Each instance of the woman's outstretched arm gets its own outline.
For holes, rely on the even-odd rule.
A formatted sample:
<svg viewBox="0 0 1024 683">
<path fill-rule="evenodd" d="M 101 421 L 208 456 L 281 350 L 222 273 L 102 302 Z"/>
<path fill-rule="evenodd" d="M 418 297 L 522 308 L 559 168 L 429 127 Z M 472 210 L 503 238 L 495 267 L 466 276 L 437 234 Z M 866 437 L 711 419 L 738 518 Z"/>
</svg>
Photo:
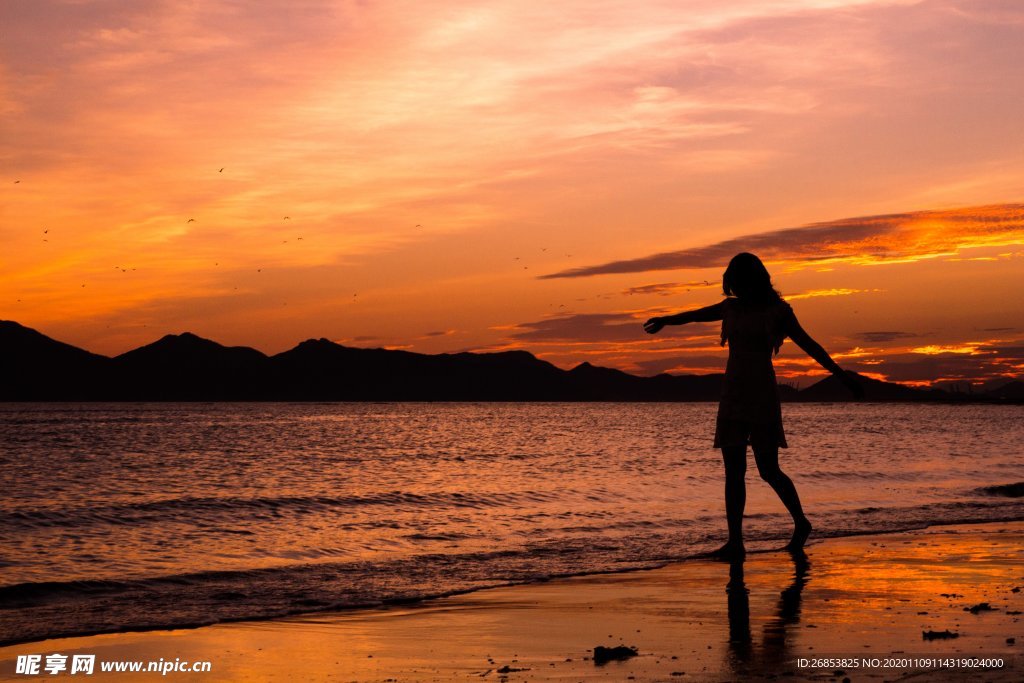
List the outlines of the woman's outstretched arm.
<svg viewBox="0 0 1024 683">
<path fill-rule="evenodd" d="M 849 373 L 843 370 L 831 357 L 824 348 L 803 329 L 794 315 L 790 315 L 787 332 L 794 343 L 825 369 L 840 379 L 858 399 L 863 398 L 864 390 L 860 383 Z"/>
<path fill-rule="evenodd" d="M 723 319 L 723 301 L 710 306 L 667 316 L 654 317 L 644 323 L 644 330 L 651 334 L 658 333 L 665 325 L 681 325 L 693 322 L 709 322 Z"/>
</svg>

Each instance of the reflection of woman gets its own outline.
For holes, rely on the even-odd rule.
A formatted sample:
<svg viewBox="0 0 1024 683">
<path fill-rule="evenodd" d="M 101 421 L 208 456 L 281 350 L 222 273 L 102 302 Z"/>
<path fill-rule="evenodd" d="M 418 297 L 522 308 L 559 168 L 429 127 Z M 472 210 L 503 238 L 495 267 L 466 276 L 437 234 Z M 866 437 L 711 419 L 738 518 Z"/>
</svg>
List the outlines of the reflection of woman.
<svg viewBox="0 0 1024 683">
<path fill-rule="evenodd" d="M 804 545 L 812 528 L 803 511 L 795 486 L 778 465 L 778 449 L 787 447 L 782 421 L 778 389 L 772 359 L 787 336 L 816 361 L 844 382 L 857 397 L 862 396 L 862 389 L 854 377 L 841 369 L 821 346 L 801 328 L 791 307 L 772 286 L 770 274 L 754 254 L 740 253 L 731 260 L 723 276 L 723 291 L 728 298 L 712 306 L 668 316 L 651 318 L 643 326 L 652 335 L 668 325 L 722 320 L 721 343 L 730 345 L 713 446 L 722 450 L 726 473 L 725 499 L 729 533 L 729 540 L 717 553 L 723 556 L 743 555 L 742 520 L 745 501 L 746 448 L 751 445 L 760 476 L 772 486 L 794 519 L 795 529 L 788 548 L 797 549 Z"/>
</svg>

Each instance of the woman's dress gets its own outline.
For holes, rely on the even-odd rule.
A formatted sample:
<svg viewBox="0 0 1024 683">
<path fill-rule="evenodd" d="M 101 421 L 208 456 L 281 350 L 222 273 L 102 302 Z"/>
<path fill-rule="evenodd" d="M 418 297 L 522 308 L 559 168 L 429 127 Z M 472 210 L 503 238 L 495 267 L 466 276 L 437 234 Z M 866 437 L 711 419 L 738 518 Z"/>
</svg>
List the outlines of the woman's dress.
<svg viewBox="0 0 1024 683">
<path fill-rule="evenodd" d="M 791 307 L 781 300 L 764 304 L 746 303 L 734 297 L 722 301 L 722 343 L 729 345 L 729 353 L 717 419 L 714 448 L 746 445 L 787 448 L 782 419 L 778 386 L 772 362 L 772 355 L 777 353 L 788 332 L 793 313 Z"/>
</svg>

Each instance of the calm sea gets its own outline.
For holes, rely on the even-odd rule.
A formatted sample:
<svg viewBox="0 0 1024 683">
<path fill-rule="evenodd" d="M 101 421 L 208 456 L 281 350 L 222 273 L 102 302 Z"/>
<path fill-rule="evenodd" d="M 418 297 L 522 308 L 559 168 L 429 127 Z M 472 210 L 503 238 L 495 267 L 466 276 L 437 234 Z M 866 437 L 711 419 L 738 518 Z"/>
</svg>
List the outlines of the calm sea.
<svg viewBox="0 0 1024 683">
<path fill-rule="evenodd" d="M 401 601 L 553 576 L 651 566 L 705 552 L 724 541 L 721 461 L 711 442 L 716 405 L 707 404 L 0 404 L 0 643 L 66 634 L 187 625 Z M 954 523 L 1023 519 L 1024 407 L 885 404 L 788 404 L 783 407 L 791 448 L 782 452 L 782 465 L 796 483 L 819 538 Z M 750 547 L 779 547 L 790 535 L 789 516 L 750 463 L 746 531 Z"/>
</svg>

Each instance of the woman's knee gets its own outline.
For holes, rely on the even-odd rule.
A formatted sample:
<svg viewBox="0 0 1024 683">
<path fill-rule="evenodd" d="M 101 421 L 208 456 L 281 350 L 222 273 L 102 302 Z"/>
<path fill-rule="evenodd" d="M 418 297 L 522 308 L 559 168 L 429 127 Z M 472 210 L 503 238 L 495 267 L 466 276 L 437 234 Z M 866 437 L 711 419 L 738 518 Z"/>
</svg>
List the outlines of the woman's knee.
<svg viewBox="0 0 1024 683">
<path fill-rule="evenodd" d="M 744 478 L 747 468 L 746 447 L 726 447 L 722 449 L 726 478 Z"/>
<path fill-rule="evenodd" d="M 760 477 L 767 482 L 772 482 L 784 475 L 779 467 L 778 448 L 762 447 L 755 447 L 754 452 L 755 460 Z"/>
</svg>

